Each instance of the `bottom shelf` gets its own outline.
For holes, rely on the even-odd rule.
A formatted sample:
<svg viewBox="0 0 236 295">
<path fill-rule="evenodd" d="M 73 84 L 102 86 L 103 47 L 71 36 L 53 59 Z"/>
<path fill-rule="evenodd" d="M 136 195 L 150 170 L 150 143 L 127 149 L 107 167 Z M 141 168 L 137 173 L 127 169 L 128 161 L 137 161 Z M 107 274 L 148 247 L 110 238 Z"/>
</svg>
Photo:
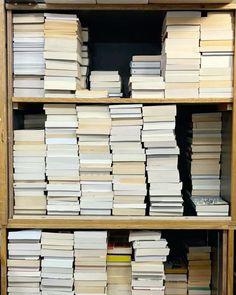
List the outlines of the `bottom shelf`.
<svg viewBox="0 0 236 295">
<path fill-rule="evenodd" d="M 193 216 L 173 217 L 165 217 L 167 218 L 159 217 L 140 216 L 135 217 L 101 216 L 61 216 L 14 216 L 13 219 L 9 219 L 8 224 L 8 228 L 69 228 L 92 229 L 228 229 L 231 222 L 231 217 L 207 217 L 205 218 Z"/>
</svg>

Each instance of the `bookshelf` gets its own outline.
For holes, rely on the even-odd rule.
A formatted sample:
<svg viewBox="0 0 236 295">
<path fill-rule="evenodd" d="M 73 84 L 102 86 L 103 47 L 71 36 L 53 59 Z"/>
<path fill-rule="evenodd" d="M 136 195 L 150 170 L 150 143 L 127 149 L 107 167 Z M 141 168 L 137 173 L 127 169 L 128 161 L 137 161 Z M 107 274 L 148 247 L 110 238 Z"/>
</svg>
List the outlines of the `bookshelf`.
<svg viewBox="0 0 236 295">
<path fill-rule="evenodd" d="M 140 12 L 144 11 L 153 12 L 169 10 L 187 10 L 191 9 L 212 10 L 236 10 L 236 4 L 205 4 L 195 4 L 198 2 L 191 0 L 192 4 L 185 3 L 188 1 L 174 1 L 175 4 L 167 4 L 168 1 L 161 0 L 158 4 L 140 5 L 79 5 L 25 4 L 8 4 L 0 3 L 0 20 L 1 24 L 0 39 L 0 65 L 3 73 L 0 77 L 0 92 L 1 96 L 0 105 L 0 128 L 1 132 L 0 151 L 1 158 L 0 165 L 0 194 L 1 222 L 2 227 L 1 234 L 1 294 L 6 295 L 6 284 L 7 231 L 15 229 L 37 228 L 44 229 L 154 229 L 177 230 L 219 230 L 222 234 L 221 265 L 223 270 L 222 275 L 222 285 L 220 289 L 220 294 L 233 295 L 233 258 L 234 230 L 236 226 L 236 138 L 236 110 L 234 106 L 234 100 L 209 98 L 205 99 L 188 98 L 172 99 L 134 99 L 130 98 L 112 99 L 105 99 L 50 98 L 12 97 L 11 43 L 12 39 L 11 32 L 12 25 L 11 21 L 13 12 L 26 11 L 59 11 L 63 10 L 81 12 L 85 11 L 84 18 L 91 11 L 100 11 L 109 13 L 113 11 L 130 13 L 132 11 Z M 43 216 L 39 217 L 13 216 L 12 175 L 8 173 L 12 166 L 12 149 L 13 139 L 12 135 L 13 109 L 22 108 L 33 103 L 36 108 L 38 104 L 47 103 L 65 103 L 65 102 L 81 104 L 111 104 L 115 103 L 174 104 L 196 107 L 212 107 L 219 110 L 225 111 L 225 117 L 229 119 L 225 127 L 225 145 L 227 151 L 224 158 L 226 167 L 231 161 L 231 175 L 225 167 L 225 177 L 227 181 L 223 192 L 231 201 L 231 210 L 230 217 L 222 218 L 204 218 L 191 216 L 164 218 L 147 216 L 143 217 L 119 217 L 115 216 L 103 217 L 89 217 L 84 216 L 72 217 L 57 217 Z M 236 79 L 234 79 L 234 91 L 236 95 Z M 7 46 L 7 53 L 4 46 L 5 42 Z M 236 57 L 234 66 L 236 70 Z M 231 184 L 231 192 L 229 186 Z"/>
</svg>

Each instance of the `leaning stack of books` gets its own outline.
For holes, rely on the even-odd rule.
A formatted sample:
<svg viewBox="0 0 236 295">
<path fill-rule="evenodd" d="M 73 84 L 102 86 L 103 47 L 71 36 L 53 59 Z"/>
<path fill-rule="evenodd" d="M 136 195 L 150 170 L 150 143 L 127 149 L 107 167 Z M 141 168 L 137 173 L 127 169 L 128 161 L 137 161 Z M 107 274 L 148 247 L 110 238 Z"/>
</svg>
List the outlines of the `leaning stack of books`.
<svg viewBox="0 0 236 295">
<path fill-rule="evenodd" d="M 200 48 L 201 56 L 200 85 L 200 97 L 205 98 L 209 97 L 220 98 L 233 98 L 233 65 L 234 43 L 234 15 L 230 12 L 207 12 L 207 16 L 202 17 L 201 26 Z"/>
<path fill-rule="evenodd" d="M 13 92 L 14 96 L 35 97 L 39 97 L 44 96 L 44 83 L 43 78 L 45 69 L 44 68 L 44 60 L 43 56 L 44 44 L 44 36 L 43 32 L 44 28 L 44 15 L 41 13 L 22 13 L 20 14 L 13 14 L 13 71 L 14 77 L 13 86 L 14 90 Z"/>
<path fill-rule="evenodd" d="M 9 295 L 22 294 L 41 294 L 40 291 L 41 274 L 40 267 L 40 262 L 41 246 L 40 242 L 41 238 L 41 230 L 24 230 L 20 231 L 13 231 L 8 233 L 8 253 L 7 268 L 8 285 L 7 290 Z"/>
<path fill-rule="evenodd" d="M 191 200 L 198 216 L 227 216 L 229 208 L 226 202 L 223 201 L 220 197 L 220 171 L 221 167 L 220 162 L 221 158 L 222 126 L 221 113 L 196 113 L 192 115 L 193 130 L 192 128 L 192 156 L 191 167 L 192 189 L 192 195 Z"/>
<path fill-rule="evenodd" d="M 79 162 L 77 141 L 76 132 L 77 125 L 76 106 L 73 104 L 45 104 L 44 108 L 47 118 L 45 125 L 46 129 L 46 142 L 47 146 L 46 169 L 46 173 L 48 181 L 47 188 L 47 211 L 49 215 L 78 215 L 80 210 L 79 202 L 79 198 L 81 194 L 79 178 Z"/>
<path fill-rule="evenodd" d="M 107 245 L 107 231 L 75 231 L 74 234 L 75 264 L 74 277 L 74 282 L 75 294 L 99 294 L 103 295 L 107 294 L 107 271 L 106 267 Z"/>
<path fill-rule="evenodd" d="M 113 215 L 145 215 L 146 204 L 144 202 L 147 191 L 146 187 L 145 166 L 145 152 L 142 146 L 141 139 L 142 117 L 142 104 L 132 104 L 128 105 L 109 105 L 112 120 L 111 141 L 111 145 L 113 160 L 113 188 L 114 194 Z"/>
<path fill-rule="evenodd" d="M 132 244 L 134 249 L 134 261 L 132 261 L 132 295 L 144 295 L 153 294 L 154 291 L 161 295 L 165 295 L 164 278 L 165 280 L 164 263 L 169 253 L 169 249 L 165 239 L 161 239 L 161 232 L 155 231 L 130 231 L 129 241 L 133 243 Z"/>
<path fill-rule="evenodd" d="M 121 78 L 118 71 L 91 71 L 90 78 L 90 90 L 95 91 L 107 91 L 108 93 L 108 97 L 122 97 L 121 86 Z"/>
<path fill-rule="evenodd" d="M 80 23 L 76 15 L 72 14 L 67 14 L 45 13 L 45 25 L 44 29 L 45 41 L 44 55 L 46 67 L 44 87 L 45 91 L 45 96 L 50 97 L 74 97 L 76 89 L 80 87 L 80 80 L 81 76 L 80 69 L 80 64 L 82 63 L 81 52 L 82 41 L 80 33 L 81 29 Z"/>
<path fill-rule="evenodd" d="M 149 194 L 150 198 L 150 215 L 163 216 L 179 216 L 183 215 L 183 202 L 181 193 L 182 185 L 180 181 L 178 167 L 178 161 L 179 149 L 177 145 L 175 134 L 175 129 L 176 105 L 168 105 L 164 106 L 143 106 L 143 116 L 144 122 L 142 134 L 142 140 L 146 149 L 147 161 L 147 167 L 146 167 L 148 178 L 148 182 L 150 186 Z"/>
<path fill-rule="evenodd" d="M 209 295 L 213 294 L 211 292 L 211 246 L 201 246 L 187 245 L 187 249 L 188 253 L 187 252 L 188 268 L 188 294 L 191 295 L 200 294 Z"/>
<path fill-rule="evenodd" d="M 164 98 L 165 91 L 165 84 L 163 81 L 163 77 L 161 77 L 161 55 L 149 55 L 147 56 L 133 56 L 130 66 L 131 68 L 131 76 L 129 82 L 130 90 L 132 98 Z"/>
<path fill-rule="evenodd" d="M 73 295 L 73 264 L 74 260 L 73 245 L 74 245 L 73 234 L 68 233 L 42 232 L 42 242 L 41 240 L 42 247 L 41 253 L 42 259 L 42 276 L 41 287 L 42 295 L 55 294 L 55 293 L 60 294 Z"/>
<path fill-rule="evenodd" d="M 82 191 L 81 200 L 81 215 L 111 215 L 113 199 L 112 184 L 112 156 L 110 152 L 110 140 L 109 136 L 111 131 L 111 120 L 108 106 L 77 106 L 78 127 L 77 132 L 79 149 L 80 167 L 81 191 Z"/>
<path fill-rule="evenodd" d="M 81 88 L 83 89 L 87 89 L 88 87 L 89 66 L 89 64 L 90 62 L 88 49 L 89 35 L 89 29 L 87 28 L 82 28 L 82 40 L 83 42 L 81 55 L 82 59 L 81 72 Z"/>
<path fill-rule="evenodd" d="M 165 18 L 163 28 L 163 47 L 162 49 L 163 65 L 162 69 L 165 82 L 165 98 L 197 98 L 199 95 L 199 81 L 200 59 L 199 42 L 201 18 L 201 12 L 197 11 L 168 11 Z"/>
<path fill-rule="evenodd" d="M 46 215 L 46 197 L 45 192 L 46 188 L 45 163 L 46 151 L 45 138 L 45 134 L 44 130 L 14 130 L 13 160 L 14 172 L 13 178 L 14 182 L 14 214 L 27 215 Z"/>
<path fill-rule="evenodd" d="M 165 294 L 168 295 L 187 295 L 188 293 L 188 287 L 187 282 L 188 284 L 187 271 L 187 267 L 183 261 L 183 259 L 178 259 L 178 261 L 170 262 L 168 262 L 165 266 L 165 277 L 166 275 L 165 282 Z"/>
<path fill-rule="evenodd" d="M 122 231 L 121 235 L 117 234 L 111 235 L 109 239 L 107 255 L 107 263 L 108 285 L 108 290 L 107 295 L 131 295 L 131 259 L 132 249 L 128 240 L 124 239 L 126 237 Z"/>
</svg>

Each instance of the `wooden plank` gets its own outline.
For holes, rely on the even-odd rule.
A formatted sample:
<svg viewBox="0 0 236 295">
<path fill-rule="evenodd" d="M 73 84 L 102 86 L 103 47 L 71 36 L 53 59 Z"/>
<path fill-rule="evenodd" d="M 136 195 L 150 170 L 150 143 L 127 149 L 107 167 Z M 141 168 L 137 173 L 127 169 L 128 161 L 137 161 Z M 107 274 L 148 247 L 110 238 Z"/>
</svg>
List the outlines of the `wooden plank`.
<svg viewBox="0 0 236 295">
<path fill-rule="evenodd" d="M 227 249 L 228 241 L 228 231 L 224 230 L 222 233 L 221 247 L 220 256 L 220 264 L 219 266 L 221 270 L 221 276 L 219 284 L 220 286 L 220 290 L 219 288 L 220 293 L 218 294 L 227 294 L 227 257 L 228 259 L 227 255 L 228 247 Z"/>
<path fill-rule="evenodd" d="M 102 5 L 103 4 L 74 4 L 76 3 L 70 4 L 43 4 L 45 3 L 37 4 L 32 3 L 28 4 L 6 4 L 6 9 L 9 10 L 19 11 L 22 10 L 36 11 L 43 10 L 149 10 L 153 11 L 158 10 L 236 10 L 236 3 L 224 4 L 217 4 L 214 0 L 214 4 L 180 4 L 179 2 L 177 5 L 175 0 L 172 0 L 174 4 L 165 4 L 168 2 L 163 0 L 161 4 L 122 4 L 109 4 L 111 5 L 106 4 Z"/>
<path fill-rule="evenodd" d="M 7 293 L 7 271 L 6 267 L 7 259 L 7 232 L 5 227 L 2 227 L 1 230 L 1 295 L 6 295 Z"/>
<path fill-rule="evenodd" d="M 227 295 L 231 295 L 234 294 L 233 292 L 233 288 L 234 268 L 234 232 L 233 228 L 230 228 L 228 231 L 228 245 L 227 262 L 228 260 L 227 269 Z"/>
<path fill-rule="evenodd" d="M 12 39 L 12 12 L 8 10 L 7 15 L 7 43 L 8 65 L 8 149 L 9 147 L 8 154 L 8 159 L 9 171 L 8 175 L 9 195 L 8 194 L 9 202 L 9 206 L 8 211 L 9 217 L 12 217 L 13 213 L 13 206 L 14 202 L 13 193 L 13 153 L 12 155 L 13 148 L 13 104 L 11 100 L 13 90 L 12 71 Z"/>
<path fill-rule="evenodd" d="M 105 103 L 109 104 L 116 103 L 144 103 L 148 104 L 161 103 L 165 104 L 166 103 L 177 103 L 196 104 L 194 103 L 211 104 L 215 103 L 224 104 L 228 104 L 232 103 L 232 99 L 228 98 L 221 99 L 213 98 L 183 98 L 177 99 L 173 98 L 155 99 L 149 99 L 145 98 L 141 99 L 127 98 L 95 98 L 91 99 L 87 98 L 57 98 L 37 97 L 12 97 L 12 102 L 15 103 L 51 103 Z"/>
<path fill-rule="evenodd" d="M 234 101 L 232 113 L 232 142 L 231 161 L 231 193 L 230 197 L 231 201 L 231 212 L 232 220 L 236 222 L 236 74 L 234 74 Z M 236 73 L 236 58 L 234 58 L 234 73 Z M 235 24 L 235 39 L 234 41 L 236 46 L 236 22 Z M 236 48 L 234 48 L 234 54 L 236 57 Z M 236 11 L 235 13 L 235 21 L 236 19 Z"/>
<path fill-rule="evenodd" d="M 7 203 L 8 205 L 8 184 L 7 177 L 8 173 L 7 156 L 7 124 L 6 107 L 7 101 L 6 78 L 6 24 L 5 26 L 6 19 L 5 14 L 4 1 L 1 0 L 0 3 L 0 67 L 1 71 L 0 78 L 0 216 L 1 224 L 6 225 L 8 216 L 7 214 L 8 208 Z"/>
<path fill-rule="evenodd" d="M 100 217 L 96 216 L 92 217 L 93 216 L 64 217 L 60 216 L 56 217 L 48 216 L 43 216 L 39 217 L 33 216 L 14 216 L 14 219 L 9 219 L 8 228 L 43 228 L 68 229 L 72 228 L 91 229 L 162 229 L 220 229 L 228 229 L 230 222 L 230 218 L 214 218 L 186 217 L 171 217 L 167 218 L 155 217 L 129 217 L 107 216 Z"/>
</svg>

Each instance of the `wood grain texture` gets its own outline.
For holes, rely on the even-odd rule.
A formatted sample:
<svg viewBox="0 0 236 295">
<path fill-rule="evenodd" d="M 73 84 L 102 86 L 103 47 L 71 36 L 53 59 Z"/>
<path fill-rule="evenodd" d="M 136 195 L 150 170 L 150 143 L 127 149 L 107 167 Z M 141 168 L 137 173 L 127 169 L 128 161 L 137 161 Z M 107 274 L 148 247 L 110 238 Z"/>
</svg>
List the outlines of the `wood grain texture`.
<svg viewBox="0 0 236 295">
<path fill-rule="evenodd" d="M 199 229 L 228 229 L 231 220 L 229 217 L 223 218 L 214 218 L 186 217 L 172 217 L 166 218 L 145 216 L 147 217 L 132 217 L 104 216 L 100 217 L 94 216 L 64 217 L 58 216 L 59 217 L 43 216 L 39 217 L 31 216 L 15 216 L 14 219 L 10 219 L 8 223 L 8 228 L 60 228 L 65 229 L 69 228 L 92 229 Z"/>
<path fill-rule="evenodd" d="M 228 231 L 228 254 L 227 252 L 228 257 L 227 262 L 228 260 L 227 271 L 227 295 L 231 295 L 234 294 L 233 291 L 233 277 L 234 271 L 234 232 L 233 228 L 230 228 Z"/>
<path fill-rule="evenodd" d="M 174 104 L 178 103 L 195 104 L 193 103 L 212 104 L 218 103 L 221 104 L 231 104 L 233 99 L 227 98 L 223 99 L 211 98 L 183 98 L 175 99 L 177 98 L 152 99 L 142 98 L 144 99 L 124 98 L 96 98 L 91 99 L 87 98 L 58 98 L 36 97 L 12 97 L 12 102 L 15 103 L 95 103 L 99 104 L 99 103 L 103 104 L 124 103 L 143 103 L 147 104 L 164 103 L 162 104 L 169 103 L 174 103 Z"/>
</svg>

